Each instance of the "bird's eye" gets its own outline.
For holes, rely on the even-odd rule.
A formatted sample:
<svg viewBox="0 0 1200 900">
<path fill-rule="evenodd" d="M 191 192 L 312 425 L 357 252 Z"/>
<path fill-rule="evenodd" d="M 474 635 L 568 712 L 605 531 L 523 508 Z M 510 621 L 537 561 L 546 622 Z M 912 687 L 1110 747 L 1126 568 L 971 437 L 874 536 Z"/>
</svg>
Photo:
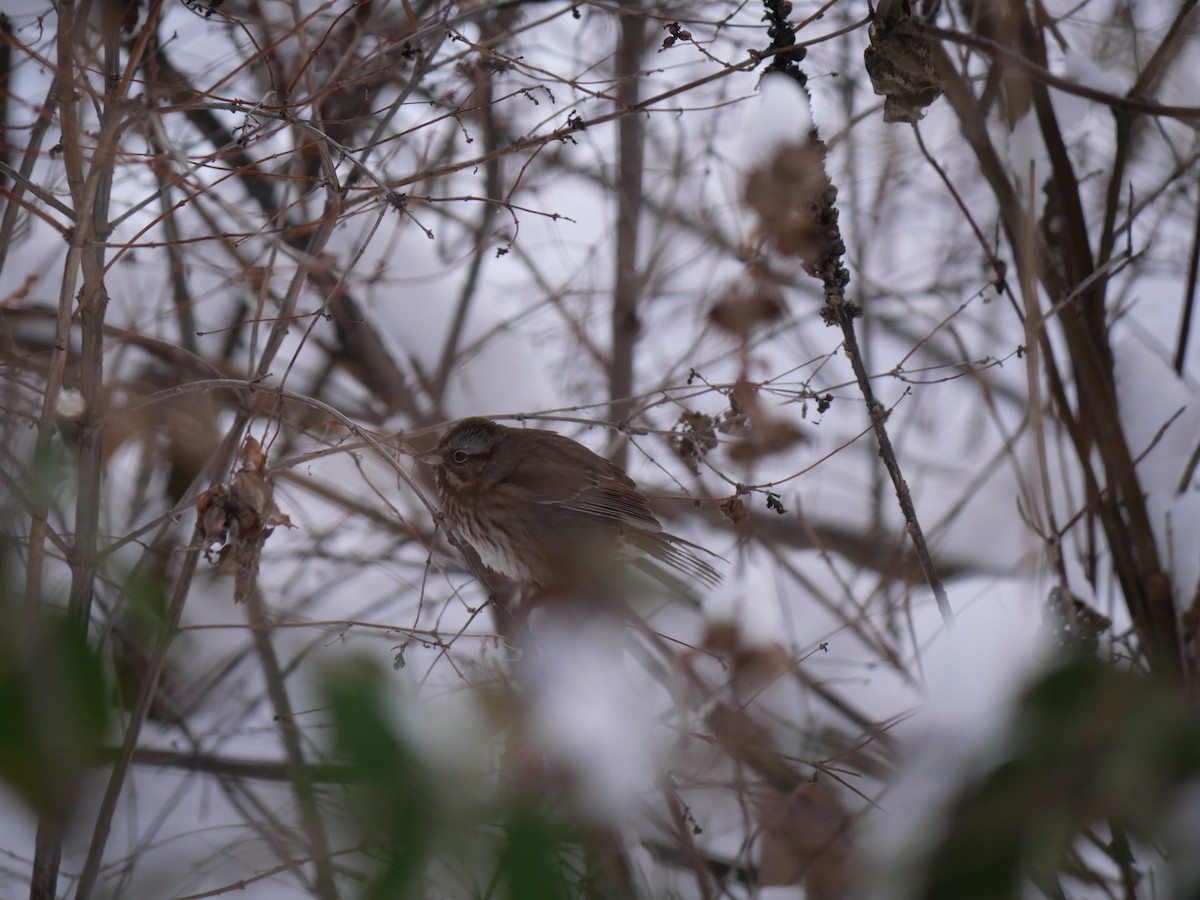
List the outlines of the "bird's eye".
<svg viewBox="0 0 1200 900">
<path fill-rule="evenodd" d="M 463 450 L 459 449 L 454 451 L 451 456 L 451 460 L 454 464 L 461 465 L 466 463 L 469 458 L 468 454 Z"/>
</svg>

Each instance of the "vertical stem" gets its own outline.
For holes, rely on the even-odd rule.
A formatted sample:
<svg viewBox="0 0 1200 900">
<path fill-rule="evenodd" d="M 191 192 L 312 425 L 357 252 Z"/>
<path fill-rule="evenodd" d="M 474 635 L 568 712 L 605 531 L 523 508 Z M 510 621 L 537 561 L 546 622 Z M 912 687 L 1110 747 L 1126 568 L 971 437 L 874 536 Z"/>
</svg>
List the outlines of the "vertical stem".
<svg viewBox="0 0 1200 900">
<path fill-rule="evenodd" d="M 323 900 L 334 900 L 337 896 L 333 878 L 328 839 L 317 803 L 312 774 L 305 761 L 300 733 L 285 685 L 283 669 L 271 641 L 271 631 L 260 592 L 255 588 L 247 598 L 247 616 L 250 622 L 253 640 L 261 662 L 267 690 L 286 755 L 289 774 L 316 874 L 316 895 Z"/>
<path fill-rule="evenodd" d="M 1196 295 L 1198 270 L 1200 270 L 1200 204 L 1198 204 L 1198 215 L 1193 234 L 1187 282 L 1185 289 L 1174 363 L 1174 368 L 1177 374 L 1182 376 L 1185 367 L 1186 355 Z"/>
<path fill-rule="evenodd" d="M 639 216 L 643 198 L 644 117 L 637 109 L 639 99 L 639 76 L 645 51 L 646 33 L 645 21 L 637 11 L 637 4 L 626 0 L 621 17 L 617 64 L 617 101 L 627 112 L 618 122 L 617 222 L 614 291 L 611 319 L 611 352 L 609 387 L 613 418 L 620 423 L 630 411 L 628 399 L 633 393 L 634 348 L 639 333 L 638 304 L 642 281 L 637 258 Z M 627 449 L 623 444 L 618 448 L 614 461 L 624 466 Z"/>
<path fill-rule="evenodd" d="M 97 546 L 102 480 L 102 441 L 104 393 L 104 322 L 108 299 L 104 278 L 105 250 L 103 243 L 109 235 L 108 217 L 118 136 L 122 114 L 118 92 L 120 84 L 120 21 L 116 5 L 104 4 L 101 24 L 103 45 L 104 97 L 100 131 L 85 179 L 80 205 L 76 208 L 77 229 L 83 233 L 80 260 L 83 282 L 75 313 L 80 325 L 81 347 L 78 377 L 84 405 L 78 428 L 78 495 L 76 505 L 75 546 L 69 612 L 87 627 L 97 569 Z M 82 152 L 73 163 L 82 172 Z"/>
<path fill-rule="evenodd" d="M 86 0 L 77 11 L 72 0 L 60 2 L 57 38 L 58 76 L 65 88 L 60 114 L 64 166 L 74 205 L 75 221 L 60 298 L 58 352 L 63 353 L 73 317 L 80 323 L 80 349 L 78 379 L 84 403 L 78 431 L 75 544 L 68 556 L 72 571 L 68 613 L 87 629 L 98 567 L 99 525 L 103 478 L 102 435 L 104 420 L 104 322 L 108 298 L 105 283 L 105 245 L 110 232 L 109 210 L 118 143 L 124 117 L 122 102 L 131 83 L 130 76 L 161 4 L 152 2 L 140 39 L 130 55 L 128 72 L 121 72 L 121 5 L 104 4 L 99 27 L 103 62 L 103 99 L 93 154 L 87 159 L 75 81 L 77 49 L 84 43 L 90 5 Z M 77 900 L 84 900 L 94 888 L 118 798 L 142 724 L 154 695 L 168 646 L 190 584 L 190 572 L 186 567 L 178 584 L 167 631 L 156 646 L 103 801 L 76 893 Z M 39 827 L 31 897 L 54 898 L 64 821 L 42 822 Z M 50 374 L 39 430 L 39 450 L 52 434 L 52 400 L 60 386 L 66 356 Z M 41 576 L 30 572 L 28 585 L 36 585 Z M 31 561 L 41 550 L 39 537 L 37 546 L 31 546 Z M 76 298 L 74 287 L 81 273 L 83 285 Z"/>
<path fill-rule="evenodd" d="M 162 632 L 157 638 L 148 660 L 144 679 L 139 686 L 121 747 L 115 760 L 97 817 L 87 855 L 76 889 L 75 900 L 88 900 L 96 884 L 117 803 L 130 768 L 140 733 L 160 682 L 167 652 L 177 633 L 182 612 L 200 558 L 202 538 L 197 528 L 183 561 Z M 245 423 L 239 418 L 232 433 L 235 438 Z M 227 440 L 224 450 L 227 458 L 230 444 L 236 447 L 236 441 Z"/>
<path fill-rule="evenodd" d="M 90 225 L 83 213 L 83 157 L 79 142 L 78 103 L 76 99 L 74 59 L 78 22 L 87 22 L 87 2 L 77 17 L 74 0 L 63 0 L 59 7 L 56 46 L 58 66 L 55 79 L 63 94 L 59 118 L 64 148 L 63 160 L 76 216 L 76 227 L 73 231 L 61 281 L 55 343 L 48 372 L 31 469 L 39 483 L 45 476 L 41 463 L 47 459 L 55 428 L 54 413 L 66 363 L 72 309 L 80 262 Z M 63 842 L 69 814 L 67 808 L 45 812 L 39 817 L 30 885 L 30 900 L 55 900 Z M 48 529 L 48 508 L 45 498 L 50 485 L 38 484 L 31 524 L 25 591 L 28 608 L 35 612 L 42 600 L 42 572 L 45 542 Z M 73 565 L 72 600 L 79 572 Z M 73 549 L 67 554 L 73 564 L 78 554 Z M 72 614 L 79 616 L 77 605 L 72 601 Z M 5 212 L 15 213 L 15 204 Z M 85 616 L 80 619 L 86 628 Z"/>
<path fill-rule="evenodd" d="M 45 107 L 37 122 L 23 161 L 22 174 L 28 177 L 36 161 L 41 140 L 57 109 L 62 139 L 64 165 L 76 219 L 81 218 L 82 178 L 78 144 L 77 103 L 75 99 L 73 53 L 76 15 L 74 0 L 63 0 L 58 9 L 58 63 Z M 77 283 L 80 253 L 89 223 L 84 217 L 72 231 L 60 285 L 55 339 L 48 368 L 30 470 L 39 481 L 42 477 L 41 464 L 48 456 L 55 428 L 55 410 L 66 364 L 73 301 Z M 42 573 L 48 524 L 48 508 L 43 485 L 34 492 L 26 569 L 25 597 L 30 609 L 40 604 L 42 596 Z M 0 226 L 0 265 L 5 259 L 20 207 L 14 200 L 8 206 Z M 22 190 L 19 184 L 14 184 L 14 192 Z M 81 19 L 86 21 L 86 5 Z"/>
<path fill-rule="evenodd" d="M 1044 408 L 1040 381 L 1042 368 L 1041 349 L 1045 327 L 1034 277 L 1034 267 L 1029 265 L 1019 266 L 1018 272 L 1021 294 L 1025 304 L 1025 356 L 1029 420 L 1041 485 L 1041 498 L 1046 518 L 1044 523 L 1038 520 L 1038 509 L 1032 505 L 1028 512 L 1045 540 L 1061 585 L 1065 589 L 1067 585 L 1067 571 L 1062 552 L 1062 544 L 1054 509 L 1054 496 L 1051 484 L 1049 455 L 1045 433 Z M 1036 236 L 1032 228 L 1026 228 L 1023 235 L 1025 243 L 1021 258 L 1032 260 L 1037 258 Z M 1026 207 L 1030 212 L 1026 220 L 1032 222 L 1032 212 L 1035 208 L 1033 195 L 1035 170 L 1032 160 L 1026 182 Z M 1047 372 L 1052 368 L 1053 362 L 1047 359 L 1044 364 Z"/>
</svg>

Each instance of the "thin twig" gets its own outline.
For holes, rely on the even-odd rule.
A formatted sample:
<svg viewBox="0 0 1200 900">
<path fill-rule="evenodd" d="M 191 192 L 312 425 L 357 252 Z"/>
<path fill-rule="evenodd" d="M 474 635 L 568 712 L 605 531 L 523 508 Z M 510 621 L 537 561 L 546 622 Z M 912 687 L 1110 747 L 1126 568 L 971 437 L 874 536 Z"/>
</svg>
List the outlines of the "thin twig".
<svg viewBox="0 0 1200 900">
<path fill-rule="evenodd" d="M 302 827 L 307 838 L 316 875 L 315 890 L 320 900 L 336 900 L 337 894 L 330 861 L 330 845 L 317 802 L 313 781 L 313 774 L 305 758 L 301 741 L 301 733 L 291 704 L 280 663 L 271 639 L 271 631 L 261 593 L 257 588 L 250 591 L 247 599 L 247 617 L 250 624 L 253 641 L 259 656 L 267 691 L 286 756 L 289 779 L 299 810 Z"/>
<path fill-rule="evenodd" d="M 1182 307 L 1174 363 L 1175 372 L 1182 377 L 1185 368 L 1187 348 L 1196 301 L 1197 285 L 1200 272 L 1200 204 L 1198 204 L 1192 239 L 1187 280 L 1184 290 Z"/>
<path fill-rule="evenodd" d="M 853 320 L 862 315 L 862 309 L 845 298 L 845 287 L 851 278 L 842 259 L 845 252 L 835 205 L 836 191 L 825 171 L 824 175 L 828 188 L 820 193 L 813 217 L 813 231 L 818 234 L 821 245 L 812 264 L 813 273 L 822 281 L 825 301 L 821 314 L 827 324 L 838 326 L 842 333 L 844 350 L 864 399 L 881 458 L 892 482 L 906 527 L 927 582 L 933 592 L 943 622 L 948 626 L 954 625 L 955 616 L 918 519 L 911 492 L 904 477 L 886 426 L 887 410 L 875 396 L 870 375 L 863 357 Z M 795 43 L 795 35 L 786 21 L 789 5 L 772 14 L 774 50 L 790 50 L 775 56 L 769 68 L 792 79 L 811 101 L 806 78 L 798 63 L 804 54 L 795 55 L 790 48 L 802 46 Z M 826 150 L 814 128 L 808 139 L 818 151 L 821 164 L 825 166 Z M 768 11 L 775 10 L 771 0 L 767 0 Z"/>
</svg>

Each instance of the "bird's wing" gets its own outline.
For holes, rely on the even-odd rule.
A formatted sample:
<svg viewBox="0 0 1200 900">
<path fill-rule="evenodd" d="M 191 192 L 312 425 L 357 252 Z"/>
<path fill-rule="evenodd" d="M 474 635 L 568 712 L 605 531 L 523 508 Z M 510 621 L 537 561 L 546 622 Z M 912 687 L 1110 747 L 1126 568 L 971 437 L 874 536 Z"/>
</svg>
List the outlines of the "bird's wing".
<svg viewBox="0 0 1200 900">
<path fill-rule="evenodd" d="M 626 536 L 632 548 L 691 578 L 712 586 L 721 583 L 721 574 L 696 551 L 717 559 L 721 557 L 696 544 L 665 532 L 632 479 L 620 468 L 574 441 L 551 432 L 535 432 L 560 443 L 556 453 L 516 453 L 510 470 L 500 481 L 507 486 L 518 489 L 526 499 L 571 513 L 582 513 L 625 524 L 636 530 Z M 514 449 L 520 451 L 526 448 L 517 445 Z"/>
<path fill-rule="evenodd" d="M 502 482 L 520 490 L 532 501 L 622 522 L 646 532 L 660 532 L 662 527 L 643 496 L 636 490 L 635 483 L 617 466 L 578 443 L 559 435 L 543 432 L 547 436 L 562 439 L 561 454 L 522 455 Z"/>
<path fill-rule="evenodd" d="M 572 498 L 562 501 L 562 505 L 598 516 L 616 519 L 646 532 L 660 532 L 663 527 L 650 509 L 646 499 L 633 487 L 613 479 L 605 479 L 581 490 Z"/>
</svg>

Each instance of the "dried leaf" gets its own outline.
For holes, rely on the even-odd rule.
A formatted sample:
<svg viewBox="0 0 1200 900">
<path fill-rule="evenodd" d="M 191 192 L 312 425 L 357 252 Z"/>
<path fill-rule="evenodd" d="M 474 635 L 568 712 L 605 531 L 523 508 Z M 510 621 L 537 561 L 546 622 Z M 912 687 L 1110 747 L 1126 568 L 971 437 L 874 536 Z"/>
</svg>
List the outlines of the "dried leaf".
<svg viewBox="0 0 1200 900">
<path fill-rule="evenodd" d="M 265 541 L 277 526 L 293 527 L 288 517 L 280 511 L 273 498 L 273 482 L 266 468 L 266 457 L 257 441 L 248 436 L 242 446 L 242 465 L 234 475 L 231 487 L 223 484 L 214 485 L 197 499 L 197 527 L 207 559 L 212 562 L 212 545 L 221 543 L 217 556 L 218 563 L 231 561 L 234 573 L 234 597 L 237 602 L 245 602 L 257 588 L 256 580 Z"/>
<path fill-rule="evenodd" d="M 787 308 L 783 292 L 778 286 L 760 273 L 751 272 L 747 278 L 732 285 L 725 295 L 715 303 L 708 313 L 708 319 L 715 326 L 740 339 L 745 339 L 757 328 L 768 325 L 780 319 L 786 314 Z"/>
<path fill-rule="evenodd" d="M 825 172 L 823 147 L 816 141 L 781 143 L 770 160 L 750 172 L 745 185 L 744 198 L 747 204 L 758 216 L 761 236 L 773 243 L 780 254 L 798 257 L 808 273 L 815 276 L 817 263 L 822 257 L 839 256 L 844 252 L 836 225 L 835 190 Z"/>
<path fill-rule="evenodd" d="M 746 416 L 739 411 L 731 397 L 731 409 L 725 414 L 717 428 L 720 433 L 738 437 L 746 437 L 749 433 L 749 426 Z"/>
<path fill-rule="evenodd" d="M 764 456 L 784 450 L 794 445 L 806 442 L 807 438 L 799 428 L 787 420 L 779 419 L 765 419 L 752 429 L 751 433 L 747 438 L 731 445 L 729 449 L 729 457 L 739 463 L 748 464 Z"/>
<path fill-rule="evenodd" d="M 258 441 L 254 437 L 247 435 L 241 446 L 241 454 L 243 461 L 242 471 L 246 470 L 261 473 L 265 465 L 265 456 Z"/>
<path fill-rule="evenodd" d="M 847 865 L 851 843 L 849 828 L 851 818 L 831 785 L 820 780 L 800 785 L 785 793 L 770 787 L 754 802 L 760 827 L 758 869 L 759 885 L 782 885 L 804 883 L 805 896 L 813 900 L 834 900 L 846 896 L 848 876 Z"/>
<path fill-rule="evenodd" d="M 786 650 L 777 643 L 748 640 L 739 623 L 728 619 L 719 619 L 709 622 L 700 645 L 723 661 L 729 670 L 731 681 L 742 697 L 756 692 L 786 673 L 792 668 L 793 662 Z"/>
<path fill-rule="evenodd" d="M 700 475 L 700 462 L 704 459 L 708 452 L 717 448 L 718 443 L 714 430 L 716 420 L 712 417 L 696 412 L 685 412 L 677 420 L 674 433 L 671 439 L 676 453 L 694 475 Z"/>
<path fill-rule="evenodd" d="M 732 443 L 729 447 L 730 458 L 742 464 L 748 464 L 762 457 L 788 448 L 807 439 L 797 426 L 786 420 L 770 414 L 762 404 L 758 395 L 758 386 L 744 379 L 739 379 L 729 394 L 731 410 L 741 416 L 746 424 L 745 432 L 741 440 Z"/>
<path fill-rule="evenodd" d="M 929 43 L 911 12 L 907 0 L 881 0 L 869 29 L 870 42 L 864 53 L 864 63 L 875 93 L 884 96 L 884 122 L 915 122 L 924 117 L 924 109 L 933 103 L 942 93 L 940 81 L 934 68 Z"/>
<path fill-rule="evenodd" d="M 200 494 L 196 501 L 197 522 L 196 526 L 206 558 L 211 562 L 211 547 L 215 544 L 224 544 L 231 524 L 230 501 L 230 492 L 225 484 L 216 484 Z"/>
<path fill-rule="evenodd" d="M 729 498 L 721 504 L 719 508 L 723 514 L 735 524 L 740 524 L 748 519 L 749 515 L 742 500 L 738 496 L 734 495 Z"/>
</svg>

